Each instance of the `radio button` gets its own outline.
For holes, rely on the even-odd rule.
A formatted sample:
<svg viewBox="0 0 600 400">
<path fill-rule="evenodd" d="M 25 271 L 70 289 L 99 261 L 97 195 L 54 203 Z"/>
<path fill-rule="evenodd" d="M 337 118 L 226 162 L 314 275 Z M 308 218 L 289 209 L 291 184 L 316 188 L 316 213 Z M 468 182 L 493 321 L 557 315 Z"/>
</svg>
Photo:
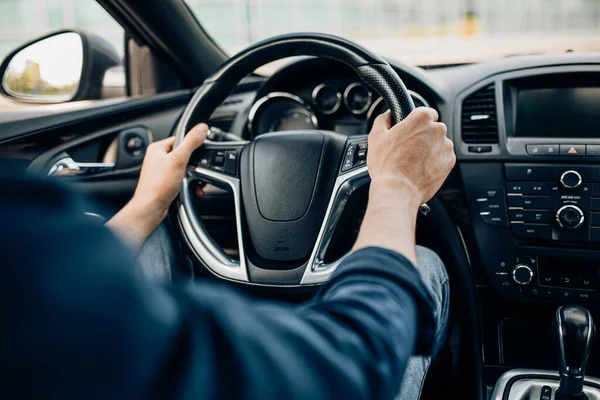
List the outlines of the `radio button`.
<svg viewBox="0 0 600 400">
<path fill-rule="evenodd" d="M 553 180 L 553 176 L 552 165 L 530 164 L 515 164 L 507 163 L 505 166 L 506 176 L 508 181 L 549 181 Z"/>
<path fill-rule="evenodd" d="M 560 155 L 563 156 L 585 156 L 586 152 L 586 146 L 584 145 L 572 144 L 561 144 L 560 147 Z"/>
<path fill-rule="evenodd" d="M 537 210 L 535 211 L 529 210 L 525 212 L 524 221 L 527 222 L 537 223 L 550 224 L 552 219 L 551 214 L 549 210 Z"/>
<path fill-rule="evenodd" d="M 502 187 L 489 187 L 491 188 L 483 189 L 479 189 L 477 192 L 477 198 L 492 200 L 499 199 L 503 199 L 504 197 L 504 188 Z"/>
<path fill-rule="evenodd" d="M 512 222 L 522 222 L 529 223 L 546 224 L 550 224 L 552 220 L 551 214 L 549 210 L 509 210 L 510 220 Z"/>
<path fill-rule="evenodd" d="M 548 240 L 552 238 L 552 230 L 551 225 L 533 224 L 524 224 L 512 224 L 511 228 L 515 235 L 522 238 L 537 239 L 544 240 Z"/>
<path fill-rule="evenodd" d="M 504 201 L 500 200 L 493 200 L 495 201 L 490 201 L 478 202 L 480 211 L 485 212 L 485 211 L 496 212 L 505 212 L 505 205 Z"/>
<path fill-rule="evenodd" d="M 509 215 L 511 223 L 514 222 L 524 222 L 525 220 L 525 211 L 523 210 L 509 210 Z"/>
<path fill-rule="evenodd" d="M 491 225 L 507 227 L 508 226 L 506 213 L 502 212 L 480 212 L 480 216 L 484 223 Z"/>
<path fill-rule="evenodd" d="M 508 196 L 508 207 L 520 207 L 524 209 L 549 209 L 551 204 L 551 200 L 549 196 Z M 600 208 L 600 198 L 598 202 Z"/>
<path fill-rule="evenodd" d="M 539 195 L 546 195 L 550 193 L 550 190 L 547 184 L 548 183 L 541 182 L 539 183 L 528 183 L 525 185 L 525 189 L 524 194 Z"/>
<path fill-rule="evenodd" d="M 559 156 L 559 144 L 527 144 L 526 147 L 527 154 L 534 156 Z"/>
</svg>

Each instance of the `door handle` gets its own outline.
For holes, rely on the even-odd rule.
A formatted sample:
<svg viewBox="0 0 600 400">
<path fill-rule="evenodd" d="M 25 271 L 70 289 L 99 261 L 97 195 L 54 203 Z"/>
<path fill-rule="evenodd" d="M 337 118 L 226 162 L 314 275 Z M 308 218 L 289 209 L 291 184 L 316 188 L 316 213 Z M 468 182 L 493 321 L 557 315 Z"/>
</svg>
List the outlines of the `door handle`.
<svg viewBox="0 0 600 400">
<path fill-rule="evenodd" d="M 113 170 L 116 164 L 112 163 L 106 163 L 102 162 L 88 163 L 76 162 L 70 157 L 64 157 L 54 163 L 48 172 L 48 176 L 61 176 L 84 175 L 89 175 L 96 174 Z"/>
</svg>

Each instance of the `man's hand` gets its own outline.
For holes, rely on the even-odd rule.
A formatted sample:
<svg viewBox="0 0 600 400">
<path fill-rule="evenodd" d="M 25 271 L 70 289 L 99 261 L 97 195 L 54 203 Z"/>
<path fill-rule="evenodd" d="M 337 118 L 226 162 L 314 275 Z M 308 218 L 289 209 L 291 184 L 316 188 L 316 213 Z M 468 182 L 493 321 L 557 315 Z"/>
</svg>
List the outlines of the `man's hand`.
<svg viewBox="0 0 600 400">
<path fill-rule="evenodd" d="M 415 234 L 416 226 L 416 218 L 419 206 L 433 197 L 443 183 L 455 163 L 455 157 L 452 143 L 446 136 L 446 125 L 437 122 L 438 114 L 434 109 L 421 107 L 411 112 L 405 120 L 391 128 L 391 115 L 389 111 L 379 116 L 375 121 L 369 137 L 369 149 L 367 159 L 367 165 L 372 182 L 370 189 L 368 207 L 354 249 L 373 246 L 386 248 L 399 252 L 416 264 Z"/>
<path fill-rule="evenodd" d="M 204 124 L 198 124 L 184 138 L 183 142 L 176 149 L 172 149 L 176 138 L 172 137 L 150 144 L 146 152 L 137 186 L 134 196 L 127 205 L 106 224 L 110 228 L 130 242 L 135 248 L 139 248 L 150 234 L 162 221 L 166 217 L 170 204 L 174 201 L 180 190 L 184 176 L 186 167 L 193 152 L 204 143 L 208 133 L 208 126 Z"/>
<path fill-rule="evenodd" d="M 453 144 L 446 136 L 447 129 L 445 124 L 437 122 L 438 114 L 433 108 L 419 107 L 409 114 L 405 120 L 391 128 L 391 115 L 389 111 L 377 117 L 369 136 L 369 147 L 367 163 L 369 172 L 373 183 L 398 187 L 406 187 L 408 192 L 415 197 L 419 205 L 431 199 L 441 186 L 454 165 L 456 160 L 453 150 Z"/>
</svg>

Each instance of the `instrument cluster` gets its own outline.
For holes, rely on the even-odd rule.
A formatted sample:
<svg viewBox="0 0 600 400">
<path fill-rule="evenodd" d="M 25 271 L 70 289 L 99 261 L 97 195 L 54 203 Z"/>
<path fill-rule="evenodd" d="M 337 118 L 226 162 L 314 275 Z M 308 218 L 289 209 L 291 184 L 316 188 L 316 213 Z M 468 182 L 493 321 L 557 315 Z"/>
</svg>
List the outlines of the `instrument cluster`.
<svg viewBox="0 0 600 400">
<path fill-rule="evenodd" d="M 252 138 L 266 133 L 290 130 L 308 130 L 321 129 L 333 131 L 350 136 L 368 134 L 375 118 L 388 109 L 387 104 L 365 84 L 360 81 L 333 79 L 331 81 L 314 83 L 300 89 L 294 93 L 279 91 L 271 92 L 256 101 L 251 108 L 248 117 L 248 129 Z M 416 107 L 423 106 L 429 106 L 429 102 L 416 92 L 409 91 Z"/>
</svg>

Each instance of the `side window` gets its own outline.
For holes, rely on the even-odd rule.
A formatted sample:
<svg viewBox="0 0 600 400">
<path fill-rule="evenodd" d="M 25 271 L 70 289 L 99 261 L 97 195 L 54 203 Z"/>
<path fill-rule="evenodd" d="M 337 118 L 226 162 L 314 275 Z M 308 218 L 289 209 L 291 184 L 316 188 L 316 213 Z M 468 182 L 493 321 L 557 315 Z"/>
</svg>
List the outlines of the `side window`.
<svg viewBox="0 0 600 400">
<path fill-rule="evenodd" d="M 94 0 L 0 0 L 0 60 L 5 60 L 1 72 L 2 76 L 0 92 L 0 111 L 43 104 L 56 103 L 72 100 L 97 99 L 125 95 L 125 72 L 123 67 L 124 47 L 124 29 Z M 87 82 L 79 82 L 86 73 L 80 74 L 86 64 L 82 61 L 90 52 L 101 48 L 109 50 L 102 61 L 102 76 L 88 76 Z M 77 33 L 64 33 L 44 39 L 24 49 L 9 60 L 6 58 L 27 43 L 62 30 L 80 30 L 84 39 L 77 40 Z"/>
</svg>

